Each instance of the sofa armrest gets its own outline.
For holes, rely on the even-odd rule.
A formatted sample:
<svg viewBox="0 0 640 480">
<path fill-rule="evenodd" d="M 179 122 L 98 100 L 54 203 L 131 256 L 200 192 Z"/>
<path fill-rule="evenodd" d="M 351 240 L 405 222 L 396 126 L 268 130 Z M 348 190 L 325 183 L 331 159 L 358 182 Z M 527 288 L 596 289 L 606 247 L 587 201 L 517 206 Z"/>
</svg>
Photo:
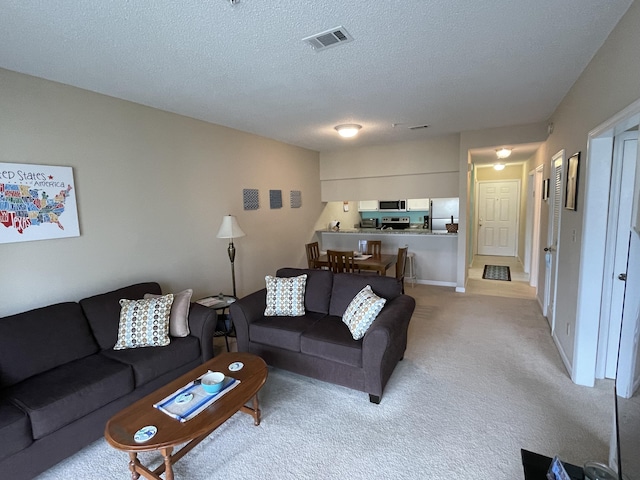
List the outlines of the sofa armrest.
<svg viewBox="0 0 640 480">
<path fill-rule="evenodd" d="M 204 306 L 197 303 L 191 303 L 189 313 L 188 319 L 190 335 L 199 338 L 202 358 L 202 363 L 214 357 L 213 348 L 213 341 L 217 319 L 217 312 L 213 309 Z"/>
<path fill-rule="evenodd" d="M 230 307 L 230 313 L 235 328 L 238 351 L 243 352 L 248 351 L 249 345 L 249 324 L 264 317 L 264 313 L 266 306 L 266 288 L 253 293 L 234 302 Z"/>
<path fill-rule="evenodd" d="M 398 361 L 402 360 L 407 344 L 407 336 L 408 326 L 415 307 L 415 300 L 408 295 L 401 295 L 386 304 L 363 338 L 362 357 L 365 379 L 365 388 L 367 393 L 380 397 L 383 389 Z"/>
</svg>

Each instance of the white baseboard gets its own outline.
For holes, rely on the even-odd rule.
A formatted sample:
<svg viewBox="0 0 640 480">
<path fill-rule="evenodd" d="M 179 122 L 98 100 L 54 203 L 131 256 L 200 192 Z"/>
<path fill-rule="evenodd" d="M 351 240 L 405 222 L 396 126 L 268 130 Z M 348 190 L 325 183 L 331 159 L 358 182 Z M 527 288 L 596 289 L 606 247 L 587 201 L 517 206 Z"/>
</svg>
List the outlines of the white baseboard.
<svg viewBox="0 0 640 480">
<path fill-rule="evenodd" d="M 562 346 L 558 340 L 556 335 L 554 334 L 553 333 L 552 338 L 560 355 L 562 361 L 569 375 L 569 377 L 573 379 L 572 374 L 572 366 Z"/>
<path fill-rule="evenodd" d="M 544 307 L 541 299 L 536 295 L 536 299 L 538 304 L 540 308 L 541 313 L 546 317 L 544 310 Z"/>
<path fill-rule="evenodd" d="M 429 285 L 437 286 L 452 287 L 456 287 L 456 282 L 448 282 L 440 281 L 424 280 L 419 279 L 414 282 L 418 284 Z M 408 282 L 407 282 L 405 278 L 405 289 L 406 287 Z"/>
</svg>

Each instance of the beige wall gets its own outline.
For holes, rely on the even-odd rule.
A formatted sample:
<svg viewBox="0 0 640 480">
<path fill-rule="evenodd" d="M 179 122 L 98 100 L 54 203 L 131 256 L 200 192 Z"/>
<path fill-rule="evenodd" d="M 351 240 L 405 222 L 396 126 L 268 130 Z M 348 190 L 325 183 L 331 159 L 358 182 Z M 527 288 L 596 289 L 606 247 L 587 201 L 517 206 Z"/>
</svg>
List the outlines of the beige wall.
<svg viewBox="0 0 640 480">
<path fill-rule="evenodd" d="M 551 119 L 554 124 L 554 131 L 547 141 L 545 164 L 545 178 L 549 177 L 551 156 L 563 148 L 567 157 L 578 151 L 582 152 L 582 160 L 586 160 L 588 135 L 590 131 L 632 103 L 640 98 L 640 9 L 640 2 L 635 1 L 557 108 Z M 576 321 L 580 252 L 584 216 L 589 213 L 584 211 L 585 175 L 581 173 L 579 181 L 577 211 L 562 210 L 558 262 L 556 317 L 557 328 L 556 333 L 561 348 L 574 369 L 583 367 L 580 362 L 586 349 L 592 349 L 593 339 L 584 339 L 584 345 L 576 343 L 576 333 L 580 328 Z M 545 245 L 547 232 L 543 228 L 541 245 Z M 544 268 L 540 268 L 540 286 L 544 280 Z M 590 312 L 591 317 L 597 319 L 597 312 Z M 572 239 L 574 229 L 576 233 L 576 242 Z M 567 335 L 567 323 L 571 332 Z"/>
<path fill-rule="evenodd" d="M 358 201 L 352 201 L 348 202 L 349 210 L 345 213 L 343 202 L 329 202 L 325 204 L 321 214 L 315 225 L 315 230 L 324 230 L 328 228 L 330 222 L 335 221 L 340 222 L 340 230 L 353 229 L 355 224 L 360 224 L 361 216 L 358 210 Z"/>
<path fill-rule="evenodd" d="M 279 142 L 21 74 L 0 69 L 0 162 L 63 165 L 73 167 L 82 236 L 77 238 L 1 244 L 2 259 L 0 299 L 0 317 L 55 302 L 73 300 L 135 282 L 153 280 L 160 282 L 165 292 L 193 288 L 195 297 L 231 290 L 230 265 L 226 249 L 228 241 L 215 238 L 223 214 L 235 214 L 247 236 L 236 240 L 237 253 L 236 264 L 238 292 L 241 296 L 264 286 L 264 274 L 273 274 L 279 266 L 306 266 L 304 244 L 313 237 L 314 225 L 324 207 L 320 201 L 319 154 Z M 242 188 L 259 188 L 261 207 L 256 211 L 243 211 Z M 282 189 L 284 208 L 271 211 L 268 206 L 268 189 Z M 302 190 L 302 209 L 289 207 L 289 190 Z"/>
<path fill-rule="evenodd" d="M 459 135 L 444 136 L 418 141 L 368 147 L 350 148 L 320 153 L 320 174 L 323 201 L 451 197 L 458 197 L 458 169 Z"/>
</svg>

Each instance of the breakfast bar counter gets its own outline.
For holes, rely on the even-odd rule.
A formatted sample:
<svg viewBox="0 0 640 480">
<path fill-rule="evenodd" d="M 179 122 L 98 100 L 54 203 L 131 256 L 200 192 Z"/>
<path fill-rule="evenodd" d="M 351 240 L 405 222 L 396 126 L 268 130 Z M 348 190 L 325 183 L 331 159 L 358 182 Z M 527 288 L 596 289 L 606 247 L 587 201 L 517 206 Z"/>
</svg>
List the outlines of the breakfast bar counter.
<svg viewBox="0 0 640 480">
<path fill-rule="evenodd" d="M 455 287 L 457 279 L 457 234 L 453 233 L 439 232 L 418 228 L 413 228 L 402 230 L 387 230 L 360 228 L 334 231 L 330 230 L 317 230 L 316 234 L 319 240 L 321 249 L 350 250 L 357 251 L 359 240 L 382 240 L 382 253 L 397 254 L 398 248 L 407 246 L 414 257 L 414 269 L 417 283 Z"/>
</svg>

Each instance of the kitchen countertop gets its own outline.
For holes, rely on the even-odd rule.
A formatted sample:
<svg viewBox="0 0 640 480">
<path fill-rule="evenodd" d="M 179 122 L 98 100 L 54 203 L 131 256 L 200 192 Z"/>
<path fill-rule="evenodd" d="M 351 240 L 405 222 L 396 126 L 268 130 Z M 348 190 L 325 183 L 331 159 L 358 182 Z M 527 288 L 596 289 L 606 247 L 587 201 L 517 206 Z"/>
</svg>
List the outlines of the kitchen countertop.
<svg viewBox="0 0 640 480">
<path fill-rule="evenodd" d="M 352 229 L 341 229 L 337 231 L 331 230 L 318 230 L 317 233 L 340 234 L 380 234 L 387 235 L 391 234 L 398 235 L 420 235 L 457 237 L 457 233 L 449 233 L 445 231 L 439 231 L 433 232 L 429 229 L 414 228 L 400 229 L 397 230 L 387 229 L 382 230 L 373 228 L 354 228 Z"/>
</svg>

